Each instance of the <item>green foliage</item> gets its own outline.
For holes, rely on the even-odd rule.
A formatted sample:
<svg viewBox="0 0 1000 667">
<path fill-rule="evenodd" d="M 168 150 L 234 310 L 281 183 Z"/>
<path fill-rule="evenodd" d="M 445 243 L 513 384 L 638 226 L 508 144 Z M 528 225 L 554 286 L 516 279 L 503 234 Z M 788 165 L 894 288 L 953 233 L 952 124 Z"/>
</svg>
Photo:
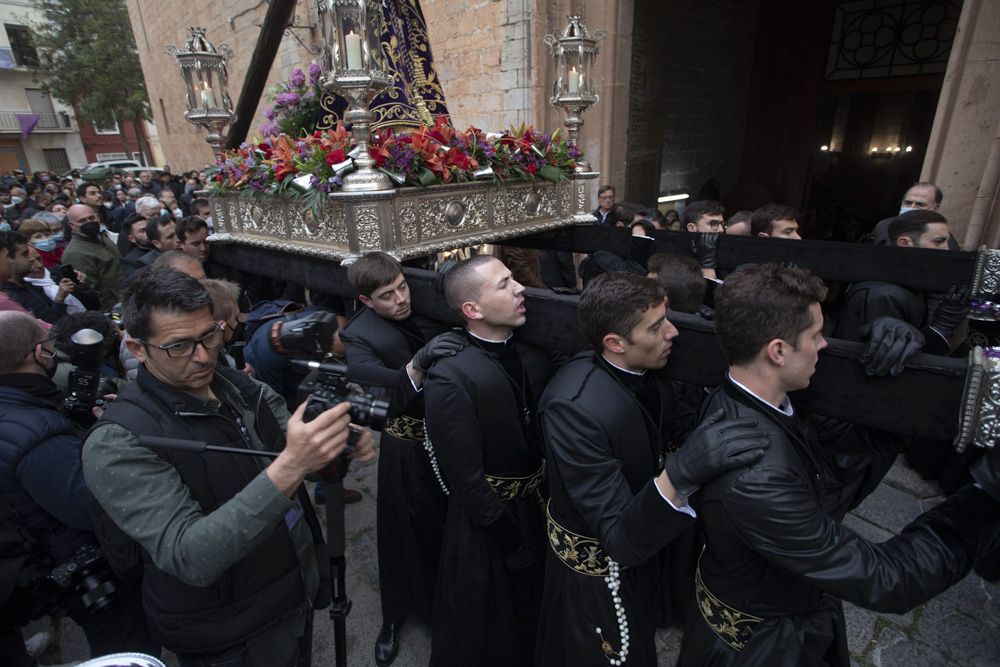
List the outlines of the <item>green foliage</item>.
<svg viewBox="0 0 1000 667">
<path fill-rule="evenodd" d="M 148 97 L 134 37 L 124 0 L 34 0 L 35 6 L 43 13 L 44 22 L 32 27 L 32 38 L 42 60 L 42 66 L 39 70 L 40 82 L 51 95 L 64 103 L 75 105 L 84 120 L 103 125 L 110 125 L 116 120 L 121 124 L 150 119 Z"/>
</svg>

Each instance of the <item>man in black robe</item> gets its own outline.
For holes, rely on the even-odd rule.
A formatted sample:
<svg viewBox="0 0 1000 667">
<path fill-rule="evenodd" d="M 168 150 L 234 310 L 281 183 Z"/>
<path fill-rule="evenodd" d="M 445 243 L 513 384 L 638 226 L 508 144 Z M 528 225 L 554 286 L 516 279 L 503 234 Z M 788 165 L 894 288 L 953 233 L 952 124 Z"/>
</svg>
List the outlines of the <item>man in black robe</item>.
<svg viewBox="0 0 1000 667">
<path fill-rule="evenodd" d="M 453 355 L 465 345 L 464 335 L 448 331 L 429 341 L 412 316 L 408 283 L 397 260 L 382 252 L 372 252 L 357 260 L 348 268 L 348 278 L 363 306 L 340 332 L 352 380 L 372 385 L 390 401 L 390 410 L 381 436 L 378 468 L 377 535 L 380 591 L 383 623 L 375 645 L 375 661 L 381 667 L 392 662 L 399 651 L 399 632 L 405 618 L 412 613 L 429 625 L 447 500 L 433 473 L 424 445 L 424 409 L 422 391 L 425 369 L 438 357 Z"/>
<path fill-rule="evenodd" d="M 547 514 L 549 545 L 535 664 L 550 667 L 601 667 L 618 664 L 655 665 L 655 622 L 660 598 L 675 591 L 661 590 L 657 553 L 679 536 L 694 531 L 694 514 L 679 491 L 690 494 L 703 482 L 760 458 L 765 440 L 749 421 L 712 423 L 687 436 L 695 424 L 695 413 L 674 399 L 671 383 L 650 371 L 665 366 L 677 330 L 666 318 L 664 291 L 654 280 L 618 272 L 597 277 L 584 292 L 577 312 L 582 332 L 594 349 L 579 355 L 557 373 L 540 401 L 539 412 L 546 449 L 546 475 L 551 496 Z M 685 445 L 663 463 L 666 449 L 683 441 Z M 693 578 L 693 556 L 688 575 Z"/>
<path fill-rule="evenodd" d="M 469 344 L 455 356 L 440 359 L 429 369 L 424 384 L 427 430 L 444 480 L 450 492 L 433 615 L 431 666 L 452 667 L 462 665 L 531 667 L 533 660 L 537 615 L 542 589 L 544 534 L 541 499 L 538 490 L 542 480 L 542 450 L 534 408 L 546 377 L 534 377 L 540 368 L 524 359 L 512 339 L 513 330 L 525 322 L 524 290 L 504 264 L 491 256 L 481 255 L 457 264 L 443 277 L 447 303 L 465 319 Z"/>
<path fill-rule="evenodd" d="M 694 500 L 706 543 L 696 575 L 697 612 L 689 618 L 678 663 L 683 666 L 728 665 L 850 665 L 841 599 L 880 612 L 901 613 L 935 596 L 965 576 L 979 557 L 1000 540 L 1000 450 L 991 450 L 971 471 L 981 487 L 970 485 L 913 521 L 902 533 L 881 544 L 871 544 L 841 524 L 844 515 L 876 487 L 898 453 L 888 436 L 859 427 L 811 418 L 793 409 L 787 393 L 807 387 L 825 343 L 820 305 L 826 290 L 821 281 L 801 270 L 769 264 L 749 267 L 730 276 L 717 293 L 715 319 L 720 341 L 729 363 L 728 380 L 708 399 L 705 412 L 723 411 L 726 417 L 753 417 L 769 434 L 770 444 L 762 460 L 744 469 L 733 471 L 704 486 Z"/>
</svg>

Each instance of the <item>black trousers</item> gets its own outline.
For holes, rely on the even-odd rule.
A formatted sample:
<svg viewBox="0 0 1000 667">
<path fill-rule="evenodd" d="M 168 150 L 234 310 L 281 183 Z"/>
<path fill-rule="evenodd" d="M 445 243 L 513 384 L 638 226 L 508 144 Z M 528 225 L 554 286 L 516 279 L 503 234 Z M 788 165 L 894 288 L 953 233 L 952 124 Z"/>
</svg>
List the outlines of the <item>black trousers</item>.
<svg viewBox="0 0 1000 667">
<path fill-rule="evenodd" d="M 257 635 L 240 645 L 214 655 L 187 656 L 178 654 L 177 658 L 181 667 L 285 667 L 308 666 L 311 662 L 312 619 L 314 613 L 310 610 L 306 614 L 304 629 L 301 615 L 295 615 L 282 620 L 275 626 Z"/>
</svg>

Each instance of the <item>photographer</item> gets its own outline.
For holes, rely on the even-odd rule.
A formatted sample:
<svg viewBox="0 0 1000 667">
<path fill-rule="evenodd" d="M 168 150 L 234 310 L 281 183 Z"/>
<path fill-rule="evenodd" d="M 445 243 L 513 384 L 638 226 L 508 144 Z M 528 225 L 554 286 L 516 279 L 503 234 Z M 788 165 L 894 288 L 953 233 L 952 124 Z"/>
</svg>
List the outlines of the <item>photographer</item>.
<svg viewBox="0 0 1000 667">
<path fill-rule="evenodd" d="M 102 542 L 120 541 L 125 535 L 136 543 L 130 553 L 143 562 L 143 603 L 153 636 L 177 654 L 182 667 L 217 665 L 276 667 L 295 665 L 310 637 L 312 608 L 318 600 L 320 577 L 316 548 L 322 538 L 302 482 L 307 474 L 321 470 L 347 447 L 351 406 L 343 402 L 305 423 L 305 404 L 290 416 L 279 395 L 237 370 L 216 366 L 226 327 L 213 319 L 211 297 L 197 280 L 175 271 L 138 272 L 123 294 L 123 322 L 132 337 L 125 343 L 141 364 L 136 378 L 104 413 L 84 444 L 83 463 L 87 484 L 107 517 L 97 527 Z M 281 451 L 268 466 L 261 457 L 148 449 L 138 442 L 143 435 L 179 438 L 258 451 Z M 373 437 L 364 430 L 351 457 L 362 462 L 374 458 Z"/>
<path fill-rule="evenodd" d="M 96 576 L 94 602 L 109 604 L 102 610 L 89 610 L 81 597 L 80 580 L 71 579 L 69 588 L 61 588 L 48 580 L 50 573 L 69 563 L 79 564 L 96 544 L 87 512 L 87 495 L 80 462 L 81 432 L 62 410 L 63 397 L 49 378 L 55 369 L 53 340 L 32 317 L 18 312 L 0 313 L 0 403 L 0 539 L 3 545 L 0 566 L 0 635 L 18 634 L 20 625 L 46 614 L 70 615 L 84 630 L 93 656 L 127 650 L 159 654 L 159 648 L 146 629 L 137 587 L 113 579 L 101 557 L 85 569 Z M 26 654 L 10 654 L 19 644 L 8 641 L 0 657 L 2 664 L 16 666 L 32 664 Z M 104 587 L 109 580 L 113 585 L 113 594 Z"/>
</svg>

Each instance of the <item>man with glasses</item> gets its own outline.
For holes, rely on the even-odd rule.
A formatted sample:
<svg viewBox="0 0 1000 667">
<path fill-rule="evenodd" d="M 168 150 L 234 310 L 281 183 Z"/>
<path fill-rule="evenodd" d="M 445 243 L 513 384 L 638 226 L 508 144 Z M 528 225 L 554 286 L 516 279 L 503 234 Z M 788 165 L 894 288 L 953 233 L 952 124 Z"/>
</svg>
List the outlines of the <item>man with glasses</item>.
<svg viewBox="0 0 1000 667">
<path fill-rule="evenodd" d="M 137 584 L 113 579 L 117 592 L 110 605 L 102 610 L 87 611 L 80 595 L 70 589 L 58 595 L 37 580 L 57 566 L 69 562 L 81 548 L 97 546 L 87 511 L 88 501 L 80 459 L 82 430 L 63 412 L 63 397 L 51 379 L 56 367 L 54 340 L 34 319 L 25 313 L 1 312 L 0 317 L 0 451 L 0 513 L 3 517 L 3 553 L 0 564 L 0 654 L 4 664 L 16 667 L 34 664 L 25 653 L 18 626 L 62 608 L 84 629 L 93 656 L 129 650 L 159 654 L 159 648 L 146 629 Z M 7 535 L 12 522 L 21 536 L 12 544 Z"/>
<path fill-rule="evenodd" d="M 212 317 L 212 300 L 200 282 L 175 270 L 137 272 L 123 294 L 123 322 L 132 337 L 125 344 L 141 364 L 136 378 L 105 412 L 83 445 L 83 464 L 87 484 L 106 515 L 97 526 L 103 544 L 138 543 L 131 549 L 118 549 L 112 562 L 117 569 L 143 562 L 143 602 L 152 634 L 177 656 L 182 667 L 218 665 L 279 667 L 295 665 L 311 639 L 311 615 L 319 594 L 319 566 L 315 547 L 323 540 L 303 482 L 305 475 L 319 471 L 344 451 L 350 432 L 358 434 L 352 458 L 363 462 L 374 457 L 372 435 L 349 427 L 349 404 L 343 403 L 305 423 L 305 403 L 290 416 L 280 395 L 238 370 L 217 366 L 226 326 Z M 281 452 L 274 460 L 254 456 L 151 449 L 140 443 L 142 435 L 177 438 L 251 450 Z"/>
</svg>

